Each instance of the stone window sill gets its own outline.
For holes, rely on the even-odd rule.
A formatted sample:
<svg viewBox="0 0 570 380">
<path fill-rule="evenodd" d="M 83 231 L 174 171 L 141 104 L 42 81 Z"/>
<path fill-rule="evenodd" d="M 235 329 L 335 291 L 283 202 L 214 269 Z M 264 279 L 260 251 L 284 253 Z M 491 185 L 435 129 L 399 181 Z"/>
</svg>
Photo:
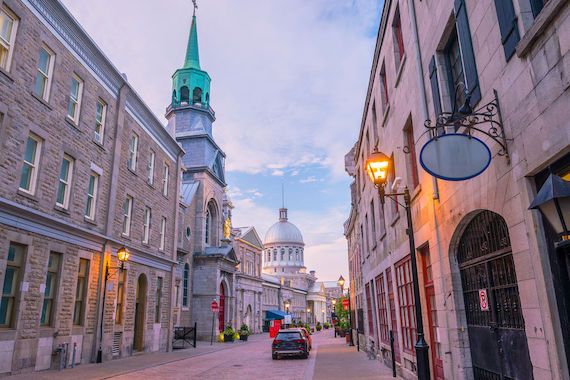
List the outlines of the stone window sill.
<svg viewBox="0 0 570 380">
<path fill-rule="evenodd" d="M 542 34 L 551 24 L 552 19 L 556 17 L 559 13 L 559 11 L 567 2 L 567 0 L 551 0 L 547 2 L 542 10 L 536 18 L 531 26 L 522 37 L 518 44 L 516 51 L 519 58 L 525 57 L 530 51 L 536 42 Z"/>
<path fill-rule="evenodd" d="M 393 227 L 398 221 L 400 217 L 400 215 L 399 211 L 397 211 L 389 225 Z"/>
<path fill-rule="evenodd" d="M 65 119 L 66 123 L 76 129 L 79 129 L 79 126 L 77 122 L 69 117 L 70 116 L 66 116 Z"/>
<path fill-rule="evenodd" d="M 85 222 L 95 226 L 97 226 L 96 220 L 88 217 L 86 216 L 84 216 L 84 220 Z"/>
<path fill-rule="evenodd" d="M 137 176 L 136 169 L 137 168 L 133 169 L 131 167 L 127 166 L 128 171 L 132 173 L 133 175 Z"/>
<path fill-rule="evenodd" d="M 61 206 L 57 205 L 53 207 L 55 208 L 54 209 L 59 212 L 67 215 L 68 217 L 70 214 L 69 210 Z"/>
<path fill-rule="evenodd" d="M 403 69 L 405 65 L 406 61 L 406 54 L 404 53 L 399 66 L 396 77 L 395 86 L 393 86 L 397 88 L 398 85 L 401 77 L 402 75 Z"/>
<path fill-rule="evenodd" d="M 35 202 L 38 202 L 38 199 L 36 195 L 21 189 L 20 187 L 17 191 L 17 194 L 24 197 L 29 199 Z"/>
<path fill-rule="evenodd" d="M 382 123 L 382 127 L 385 127 L 387 123 L 388 118 L 390 109 L 390 105 L 388 104 L 384 112 L 383 117 Z"/>
<path fill-rule="evenodd" d="M 93 139 L 92 142 L 98 147 L 104 151 L 106 151 L 106 150 L 102 142 L 100 142 L 95 139 Z"/>
<path fill-rule="evenodd" d="M 33 98 L 34 98 L 41 103 L 50 110 L 53 110 L 50 104 L 45 100 L 37 95 L 32 91 L 31 94 Z"/>
<path fill-rule="evenodd" d="M 4 77 L 8 79 L 9 81 L 13 83 L 14 81 L 14 80 L 10 73 L 4 69 L 2 68 L 0 68 L 0 74 Z"/>
</svg>

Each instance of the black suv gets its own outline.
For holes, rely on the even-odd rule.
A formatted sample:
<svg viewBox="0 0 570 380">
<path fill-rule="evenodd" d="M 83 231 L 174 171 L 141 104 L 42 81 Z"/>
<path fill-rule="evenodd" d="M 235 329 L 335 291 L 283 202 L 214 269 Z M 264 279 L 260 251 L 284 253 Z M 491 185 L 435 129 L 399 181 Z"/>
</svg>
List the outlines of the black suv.
<svg viewBox="0 0 570 380">
<path fill-rule="evenodd" d="M 272 344 L 272 359 L 277 359 L 281 356 L 300 356 L 305 359 L 309 357 L 309 349 L 307 340 L 299 330 L 279 330 L 279 331 Z"/>
</svg>

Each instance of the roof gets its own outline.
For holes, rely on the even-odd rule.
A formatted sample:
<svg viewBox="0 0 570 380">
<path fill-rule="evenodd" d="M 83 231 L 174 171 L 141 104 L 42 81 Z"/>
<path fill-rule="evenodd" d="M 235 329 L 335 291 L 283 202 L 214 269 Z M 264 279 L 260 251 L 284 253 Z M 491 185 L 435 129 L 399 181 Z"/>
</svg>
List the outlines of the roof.
<svg viewBox="0 0 570 380">
<path fill-rule="evenodd" d="M 231 245 L 227 245 L 229 246 L 213 247 L 206 247 L 205 250 L 204 255 L 209 256 L 222 256 L 230 260 L 236 261 L 237 263 L 237 257 L 233 248 Z"/>
<path fill-rule="evenodd" d="M 304 245 L 303 237 L 300 230 L 293 224 L 288 221 L 286 208 L 280 208 L 280 217 L 279 221 L 271 226 L 266 233 L 264 241 L 264 244 L 287 243 L 291 243 Z"/>
<path fill-rule="evenodd" d="M 259 248 L 261 251 L 263 248 L 263 243 L 257 232 L 253 226 L 247 227 L 238 227 L 234 228 L 234 232 L 236 232 L 236 238 L 237 238 Z"/>
<path fill-rule="evenodd" d="M 267 310 L 266 313 L 266 320 L 279 320 L 284 319 L 287 314 L 285 311 L 277 310 Z"/>
<path fill-rule="evenodd" d="M 323 284 L 325 288 L 340 288 L 337 282 L 338 281 L 323 281 L 322 284 Z"/>
<path fill-rule="evenodd" d="M 197 181 L 188 181 L 190 182 L 185 182 L 181 183 L 181 191 L 180 193 L 181 201 L 187 205 L 191 204 L 194 197 L 199 186 L 199 182 Z"/>
<path fill-rule="evenodd" d="M 195 14 L 192 18 L 192 22 L 188 41 L 186 55 L 185 57 L 184 68 L 191 68 L 200 70 L 199 55 L 196 18 Z"/>
</svg>

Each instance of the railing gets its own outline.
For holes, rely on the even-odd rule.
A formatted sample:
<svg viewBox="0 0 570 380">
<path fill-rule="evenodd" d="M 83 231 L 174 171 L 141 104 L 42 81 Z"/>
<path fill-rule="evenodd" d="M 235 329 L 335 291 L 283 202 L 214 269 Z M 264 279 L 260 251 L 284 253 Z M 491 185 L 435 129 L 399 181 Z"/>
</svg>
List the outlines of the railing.
<svg viewBox="0 0 570 380">
<path fill-rule="evenodd" d="M 197 325 L 195 322 L 193 327 L 175 327 L 174 332 L 172 346 L 173 349 L 182 349 L 186 348 L 187 343 L 190 346 L 196 347 L 196 341 Z"/>
</svg>

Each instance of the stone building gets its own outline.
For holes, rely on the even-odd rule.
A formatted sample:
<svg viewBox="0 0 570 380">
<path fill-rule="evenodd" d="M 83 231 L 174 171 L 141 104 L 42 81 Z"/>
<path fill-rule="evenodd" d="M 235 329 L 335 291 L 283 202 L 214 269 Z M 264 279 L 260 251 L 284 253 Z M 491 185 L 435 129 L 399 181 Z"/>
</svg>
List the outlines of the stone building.
<svg viewBox="0 0 570 380">
<path fill-rule="evenodd" d="M 0 5 L 0 280 L 3 284 L 0 310 L 1 348 L 0 373 L 27 372 L 57 367 L 59 357 L 53 353 L 62 346 L 67 349 L 69 362 L 86 363 L 96 360 L 100 347 L 102 360 L 128 356 L 135 352 L 164 351 L 170 348 L 172 276 L 176 263 L 176 242 L 178 197 L 178 175 L 183 151 L 148 108 L 123 75 L 111 63 L 59 1 L 49 0 L 2 0 Z M 117 251 L 125 246 L 131 256 L 123 271 L 118 269 Z M 107 273 L 109 280 L 105 289 L 103 279 Z"/>
<path fill-rule="evenodd" d="M 395 333 L 395 355 L 398 371 L 404 378 L 415 378 L 416 362 L 414 348 L 416 333 L 410 257 L 405 209 L 388 198 L 383 205 L 363 166 L 375 147 L 392 159 L 386 189 L 408 187 L 411 193 L 411 209 L 416 246 L 423 318 L 432 374 L 435 379 L 531 378 L 568 379 L 569 350 L 567 265 L 553 243 L 555 237 L 538 213 L 527 209 L 550 172 L 569 179 L 570 84 L 570 7 L 568 1 L 514 0 L 443 0 L 435 2 L 386 1 L 383 9 L 358 141 L 347 157 L 347 172 L 353 177 L 351 214 L 344 228 L 348 240 L 352 303 L 361 332 L 359 341 L 364 345 L 374 343 L 380 359 L 390 359 L 389 332 Z M 489 167 L 477 177 L 462 181 L 436 180 L 418 165 L 421 147 L 434 135 L 425 131 L 424 122 L 453 113 L 467 104 L 476 110 L 498 100 L 500 110 L 499 121 L 504 127 L 506 150 L 485 133 L 473 132 L 489 147 L 493 157 Z M 439 136 L 464 130 L 454 127 L 437 131 Z M 480 291 L 488 295 L 489 303 L 480 302 Z M 479 127 L 492 135 L 489 125 Z"/>
</svg>

